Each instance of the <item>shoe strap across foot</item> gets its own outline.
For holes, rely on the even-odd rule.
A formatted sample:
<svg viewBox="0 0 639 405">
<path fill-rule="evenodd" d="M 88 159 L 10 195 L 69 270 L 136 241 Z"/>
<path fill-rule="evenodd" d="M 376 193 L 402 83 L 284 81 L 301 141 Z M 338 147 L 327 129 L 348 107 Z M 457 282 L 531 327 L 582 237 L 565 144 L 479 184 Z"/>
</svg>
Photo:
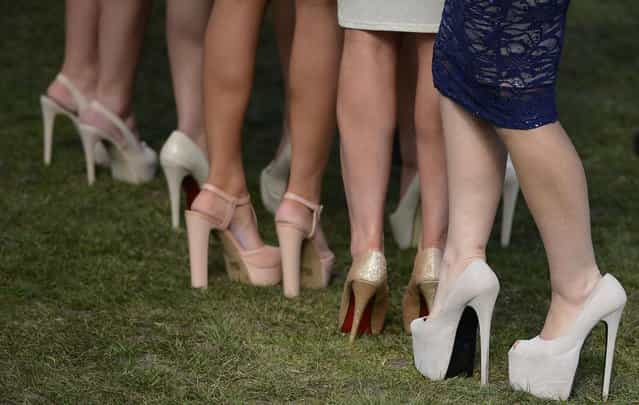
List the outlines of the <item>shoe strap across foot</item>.
<svg viewBox="0 0 639 405">
<path fill-rule="evenodd" d="M 241 197 L 235 197 L 225 192 L 219 188 L 211 184 L 207 183 L 201 186 L 202 191 L 210 192 L 220 199 L 224 201 L 225 205 L 223 209 L 223 213 L 222 218 L 207 213 L 206 215 L 214 222 L 214 227 L 219 230 L 226 230 L 228 229 L 233 218 L 237 207 L 247 205 L 251 205 L 250 196 L 248 195 Z M 255 211 L 252 209 L 254 218 L 257 222 Z"/>
<path fill-rule="evenodd" d="M 283 199 L 287 199 L 298 203 L 306 207 L 311 211 L 313 216 L 311 225 L 307 236 L 310 240 L 314 237 L 319 226 L 320 218 L 323 207 L 322 205 L 314 203 L 294 193 L 290 192 L 286 192 L 283 197 Z M 280 218 L 276 218 L 276 222 L 290 222 Z M 305 227 L 298 224 L 291 224 L 301 228 Z"/>
<path fill-rule="evenodd" d="M 59 73 L 54 80 L 58 82 L 63 86 L 64 86 L 71 96 L 75 105 L 76 109 L 74 112 L 78 115 L 80 111 L 88 106 L 89 102 L 86 96 L 74 85 L 70 79 L 63 74 Z M 70 110 L 68 107 L 64 107 Z"/>
<path fill-rule="evenodd" d="M 125 123 L 122 119 L 99 102 L 94 100 L 89 105 L 89 107 L 103 115 L 118 129 L 125 141 L 116 142 L 115 140 L 111 140 L 124 149 L 131 147 L 141 150 L 144 149 L 145 144 L 136 137 L 133 132 Z"/>
</svg>

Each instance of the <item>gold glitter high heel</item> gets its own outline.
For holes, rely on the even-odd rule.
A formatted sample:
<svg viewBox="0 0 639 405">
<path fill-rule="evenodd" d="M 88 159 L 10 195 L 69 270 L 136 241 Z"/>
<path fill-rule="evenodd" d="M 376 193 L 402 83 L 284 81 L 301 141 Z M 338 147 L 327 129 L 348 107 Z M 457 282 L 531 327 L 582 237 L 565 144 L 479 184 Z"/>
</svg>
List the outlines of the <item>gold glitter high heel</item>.
<svg viewBox="0 0 639 405">
<path fill-rule="evenodd" d="M 349 272 L 345 283 L 340 305 L 339 322 L 341 332 L 350 333 L 350 342 L 352 343 L 358 334 L 365 333 L 376 335 L 380 333 L 383 328 L 388 305 L 388 298 L 389 292 L 387 282 L 387 274 L 386 261 L 382 251 L 369 251 L 355 258 Z"/>
<path fill-rule="evenodd" d="M 414 268 L 409 283 L 403 298 L 402 307 L 403 323 L 406 333 L 411 334 L 410 324 L 413 320 L 420 317 L 427 316 L 434 303 L 434 299 L 438 283 L 438 274 L 442 259 L 442 250 L 435 248 L 419 249 L 415 259 Z"/>
</svg>

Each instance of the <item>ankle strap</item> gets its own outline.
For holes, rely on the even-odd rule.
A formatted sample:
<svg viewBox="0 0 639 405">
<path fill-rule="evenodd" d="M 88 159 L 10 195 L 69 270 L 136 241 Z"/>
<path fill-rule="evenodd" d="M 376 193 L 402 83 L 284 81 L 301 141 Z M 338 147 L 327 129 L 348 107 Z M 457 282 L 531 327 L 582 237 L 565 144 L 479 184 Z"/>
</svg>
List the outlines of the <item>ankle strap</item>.
<svg viewBox="0 0 639 405">
<path fill-rule="evenodd" d="M 323 209 L 322 205 L 314 203 L 296 194 L 290 192 L 286 192 L 282 198 L 295 201 L 303 205 L 313 212 L 313 217 L 312 222 L 311 229 L 309 233 L 308 238 L 312 238 L 315 234 L 320 220 L 320 216 Z"/>
<path fill-rule="evenodd" d="M 212 193 L 221 199 L 225 201 L 226 205 L 224 209 L 224 216 L 216 226 L 217 227 L 224 230 L 228 228 L 233 217 L 236 207 L 250 204 L 250 196 L 248 195 L 238 198 L 230 195 L 214 185 L 208 183 L 201 186 L 201 189 Z M 255 217 L 255 212 L 252 213 Z"/>
<path fill-rule="evenodd" d="M 88 105 L 88 101 L 82 92 L 64 75 L 61 73 L 57 75 L 56 80 L 61 84 L 68 90 L 72 97 L 76 105 L 78 112 L 83 109 Z"/>
<path fill-rule="evenodd" d="M 126 126 L 126 125 L 122 119 L 99 102 L 94 100 L 90 104 L 89 106 L 103 115 L 112 122 L 113 125 L 117 127 L 120 132 L 125 140 L 126 145 L 121 146 L 128 146 L 132 145 L 136 147 L 140 145 L 140 142 L 137 138 L 132 132 L 130 128 Z"/>
</svg>

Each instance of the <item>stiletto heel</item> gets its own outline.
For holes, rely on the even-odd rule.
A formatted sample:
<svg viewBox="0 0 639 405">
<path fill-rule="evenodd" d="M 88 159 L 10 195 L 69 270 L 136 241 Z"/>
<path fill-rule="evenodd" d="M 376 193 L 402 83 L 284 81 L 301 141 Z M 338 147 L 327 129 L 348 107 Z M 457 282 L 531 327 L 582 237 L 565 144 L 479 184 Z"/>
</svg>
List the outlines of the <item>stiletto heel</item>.
<svg viewBox="0 0 639 405">
<path fill-rule="evenodd" d="M 187 228 L 190 262 L 191 286 L 194 288 L 208 288 L 208 249 L 210 232 L 215 225 L 205 216 L 193 211 L 187 211 L 185 214 Z"/>
<path fill-rule="evenodd" d="M 617 333 L 624 307 L 622 307 L 601 320 L 605 322 L 607 331 L 606 336 L 606 343 L 605 362 L 604 377 L 602 391 L 602 395 L 604 402 L 608 398 L 614 358 Z"/>
<path fill-rule="evenodd" d="M 388 292 L 386 262 L 384 255 L 378 251 L 370 251 L 355 258 L 348 275 L 344 287 L 341 300 L 339 318 L 339 327 L 342 332 L 351 334 L 349 339 L 352 343 L 358 334 L 365 333 L 376 335 L 380 333 L 383 328 L 388 305 Z"/>
<path fill-rule="evenodd" d="M 157 154 L 143 142 L 138 139 L 122 120 L 122 119 L 95 100 L 88 106 L 102 115 L 112 123 L 122 135 L 123 139 L 119 141 L 115 140 L 112 134 L 107 131 L 97 127 L 83 123 L 79 124 L 79 129 L 82 134 L 91 134 L 102 140 L 107 141 L 115 146 L 111 150 L 111 171 L 112 177 L 118 180 L 134 184 L 139 184 L 150 181 L 154 176 L 157 165 Z"/>
<path fill-rule="evenodd" d="M 584 341 L 594 327 L 601 321 L 605 322 L 608 328 L 606 350 L 606 357 L 602 393 L 605 400 L 608 395 L 614 357 L 615 344 L 618 327 L 627 298 L 625 291 L 619 282 L 612 275 L 608 274 L 601 278 L 586 300 L 583 308 L 566 334 L 551 340 L 544 339 L 539 336 L 529 340 L 518 340 L 509 351 L 509 380 L 513 389 L 524 391 L 542 399 L 567 400 L 570 396 Z"/>
<path fill-rule="evenodd" d="M 406 249 L 418 246 L 421 235 L 421 217 L 420 196 L 420 187 L 418 175 L 415 175 L 404 195 L 400 200 L 396 210 L 389 216 L 389 220 L 393 237 L 400 249 Z"/>
<path fill-rule="evenodd" d="M 512 162 L 509 155 L 508 159 L 504 183 L 502 213 L 501 238 L 501 243 L 502 247 L 506 247 L 510 244 L 514 214 L 519 192 L 519 182 Z"/>
<path fill-rule="evenodd" d="M 184 178 L 189 174 L 185 168 L 178 166 L 174 166 L 161 164 L 168 185 L 171 211 L 172 225 L 174 229 L 178 229 L 180 225 L 180 211 L 181 189 Z"/>
<path fill-rule="evenodd" d="M 214 209 L 215 214 L 190 210 L 186 210 L 187 227 L 192 285 L 197 288 L 205 287 L 207 282 L 208 250 L 208 242 L 210 231 L 214 228 L 222 242 L 225 265 L 228 276 L 232 280 L 255 286 L 273 286 L 281 281 L 281 261 L 279 249 L 265 245 L 255 249 L 245 249 L 229 230 L 230 225 L 237 207 L 251 205 L 249 196 L 238 198 L 231 196 L 211 184 L 204 184 L 201 192 L 209 192 L 215 195 L 221 206 Z"/>
<path fill-rule="evenodd" d="M 419 250 L 415 258 L 414 266 L 412 274 L 402 302 L 402 310 L 404 330 L 407 334 L 411 334 L 410 325 L 413 320 L 420 317 L 427 316 L 433 304 L 437 286 L 439 281 L 437 275 L 441 264 L 442 254 L 441 250 L 436 248 Z"/>
<path fill-rule="evenodd" d="M 42 112 L 43 124 L 44 152 L 44 162 L 46 166 L 50 165 L 52 159 L 53 133 L 57 116 L 61 115 L 65 116 L 71 120 L 75 126 L 80 136 L 81 136 L 78 124 L 78 112 L 87 106 L 88 102 L 86 98 L 65 75 L 59 74 L 55 80 L 64 86 L 71 96 L 76 107 L 74 111 L 62 105 L 52 98 L 46 95 L 41 95 L 40 99 Z M 94 147 L 95 151 L 94 156 L 94 163 L 99 165 L 108 167 L 110 163 L 110 157 L 104 146 L 101 142 L 97 142 Z"/>
<path fill-rule="evenodd" d="M 93 185 L 95 181 L 95 148 L 99 141 L 99 137 L 90 129 L 85 128 L 84 130 L 80 129 L 80 136 L 82 143 L 85 158 L 87 174 L 88 184 Z"/>
<path fill-rule="evenodd" d="M 326 288 L 329 282 L 331 269 L 334 261 L 334 256 L 332 252 L 322 246 L 318 239 L 318 233 L 321 232 L 320 221 L 322 206 L 311 202 L 295 194 L 288 192 L 282 198 L 294 201 L 304 206 L 312 212 L 311 224 L 303 224 L 289 218 L 285 218 L 279 211 L 276 217 L 276 228 L 282 254 L 283 288 L 285 297 L 292 298 L 299 295 L 300 286 L 306 288 Z"/>
<path fill-rule="evenodd" d="M 476 341 L 477 325 L 480 329 L 481 357 L 481 384 L 486 384 L 488 380 L 489 339 L 492 315 L 495 302 L 499 292 L 499 282 L 490 267 L 482 260 L 474 260 L 464 270 L 443 299 L 441 311 L 434 317 L 426 317 L 415 319 L 411 324 L 415 365 L 422 374 L 432 380 L 439 380 L 464 374 L 472 376 Z"/>
<path fill-rule="evenodd" d="M 160 153 L 160 161 L 168 185 L 171 209 L 171 215 L 172 225 L 174 229 L 178 229 L 180 225 L 180 211 L 181 197 L 180 188 L 183 188 L 186 194 L 187 209 L 189 209 L 192 202 L 200 190 L 200 185 L 205 183 L 207 177 L 209 172 L 209 164 L 207 159 L 198 146 L 184 133 L 180 131 L 173 131 L 163 146 Z"/>
<path fill-rule="evenodd" d="M 41 105 L 43 121 L 44 147 L 44 162 L 46 166 L 50 165 L 52 156 L 52 148 L 53 134 L 54 124 L 57 112 L 54 108 L 54 104 L 50 103 L 48 98 L 44 96 L 41 96 Z"/>
<path fill-rule="evenodd" d="M 273 214 L 275 214 L 285 193 L 288 181 L 291 161 L 291 145 L 289 141 L 284 147 L 282 151 L 267 167 L 262 170 L 260 177 L 260 189 L 262 201 L 266 209 Z"/>
</svg>

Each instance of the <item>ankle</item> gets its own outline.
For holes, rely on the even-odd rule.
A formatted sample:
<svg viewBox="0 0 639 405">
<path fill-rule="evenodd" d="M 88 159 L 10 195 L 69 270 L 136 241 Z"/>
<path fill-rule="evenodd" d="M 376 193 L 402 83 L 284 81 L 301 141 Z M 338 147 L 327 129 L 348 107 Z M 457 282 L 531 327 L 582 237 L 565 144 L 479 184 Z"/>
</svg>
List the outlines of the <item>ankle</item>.
<svg viewBox="0 0 639 405">
<path fill-rule="evenodd" d="M 350 248 L 352 257 L 356 257 L 360 255 L 369 251 L 379 251 L 384 252 L 384 246 L 383 239 L 381 234 L 372 234 L 369 236 L 358 236 L 354 231 L 351 237 L 351 248 Z"/>
<path fill-rule="evenodd" d="M 66 66 L 63 66 L 60 73 L 68 78 L 78 90 L 90 100 L 95 96 L 98 78 L 96 66 L 83 66 L 80 68 L 70 68 Z"/>
<path fill-rule="evenodd" d="M 553 300 L 557 300 L 568 305 L 581 306 L 587 299 L 601 278 L 601 274 L 597 266 L 595 266 L 583 272 L 578 276 L 572 277 L 568 280 L 562 281 L 558 281 L 551 276 L 551 284 Z"/>
<path fill-rule="evenodd" d="M 447 247 L 442 258 L 441 274 L 445 274 L 450 279 L 454 279 L 464 271 L 467 266 L 475 260 L 486 260 L 485 250 L 481 249 L 474 249 L 463 252 L 459 252 Z"/>
</svg>

